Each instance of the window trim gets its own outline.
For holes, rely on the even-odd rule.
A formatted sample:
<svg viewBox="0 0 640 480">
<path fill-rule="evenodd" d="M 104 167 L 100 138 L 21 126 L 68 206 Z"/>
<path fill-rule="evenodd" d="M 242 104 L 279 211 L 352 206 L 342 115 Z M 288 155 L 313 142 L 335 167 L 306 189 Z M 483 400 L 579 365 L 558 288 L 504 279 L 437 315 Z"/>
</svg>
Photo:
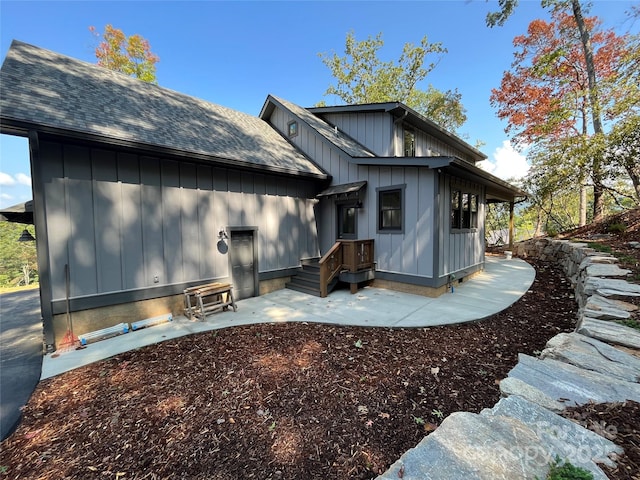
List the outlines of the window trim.
<svg viewBox="0 0 640 480">
<path fill-rule="evenodd" d="M 405 201 L 406 195 L 405 197 L 406 184 L 399 185 L 394 185 L 376 188 L 377 206 L 377 234 L 404 234 L 406 205 Z M 382 228 L 382 205 L 381 198 L 382 194 L 394 191 L 400 191 L 400 227 L 390 227 Z"/>
<path fill-rule="evenodd" d="M 456 233 L 475 232 L 479 229 L 478 222 L 478 215 L 480 207 L 480 195 L 476 190 L 456 186 L 452 186 L 449 197 L 450 219 L 449 224 L 451 232 Z M 457 208 L 454 208 L 454 195 L 458 194 L 457 204 Z M 467 200 L 465 209 L 465 197 Z"/>
<path fill-rule="evenodd" d="M 292 120 L 287 123 L 287 128 L 288 138 L 292 138 L 298 135 L 299 132 L 297 120 Z"/>
</svg>

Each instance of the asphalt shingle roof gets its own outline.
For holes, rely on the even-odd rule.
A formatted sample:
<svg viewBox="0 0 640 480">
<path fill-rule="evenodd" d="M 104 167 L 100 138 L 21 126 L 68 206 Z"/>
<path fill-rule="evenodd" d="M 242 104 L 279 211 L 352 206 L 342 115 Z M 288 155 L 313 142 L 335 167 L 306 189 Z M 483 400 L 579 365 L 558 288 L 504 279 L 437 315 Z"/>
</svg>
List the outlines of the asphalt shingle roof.
<svg viewBox="0 0 640 480">
<path fill-rule="evenodd" d="M 46 127 L 54 130 L 93 135 L 133 143 L 137 145 L 158 147 L 244 165 L 262 167 L 285 173 L 308 175 L 326 178 L 327 174 L 260 118 L 195 98 L 35 46 L 14 40 L 0 71 L 0 122 L 4 125 L 16 126 L 20 125 Z"/>
</svg>

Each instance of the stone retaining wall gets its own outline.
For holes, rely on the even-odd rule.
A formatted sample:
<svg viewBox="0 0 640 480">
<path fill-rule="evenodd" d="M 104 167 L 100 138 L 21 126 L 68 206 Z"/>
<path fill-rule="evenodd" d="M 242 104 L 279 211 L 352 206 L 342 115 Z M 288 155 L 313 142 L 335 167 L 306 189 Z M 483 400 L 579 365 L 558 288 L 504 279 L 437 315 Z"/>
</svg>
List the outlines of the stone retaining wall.
<svg viewBox="0 0 640 480">
<path fill-rule="evenodd" d="M 575 297 L 579 307 L 578 328 L 584 316 L 606 320 L 629 318 L 628 307 L 625 303 L 607 299 L 606 297 L 627 296 L 633 296 L 640 295 L 640 285 L 627 283 L 624 279 L 631 271 L 619 268 L 616 264 L 618 260 L 613 255 L 596 251 L 585 243 L 571 242 L 567 240 L 558 240 L 547 238 L 537 238 L 517 243 L 512 250 L 514 255 L 523 258 L 531 257 L 546 261 L 554 262 L 561 266 L 566 276 L 571 282 L 575 291 Z M 611 310 L 622 310 L 617 313 Z"/>
</svg>

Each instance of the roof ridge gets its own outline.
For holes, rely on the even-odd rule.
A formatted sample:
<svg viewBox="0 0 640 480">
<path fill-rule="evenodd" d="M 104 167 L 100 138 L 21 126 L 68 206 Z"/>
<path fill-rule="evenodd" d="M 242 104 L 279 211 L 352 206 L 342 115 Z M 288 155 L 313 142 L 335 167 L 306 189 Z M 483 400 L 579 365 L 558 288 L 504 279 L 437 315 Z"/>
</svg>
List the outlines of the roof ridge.
<svg viewBox="0 0 640 480">
<path fill-rule="evenodd" d="M 149 83 L 99 66 L 14 39 L 0 70 L 0 121 L 2 125 L 16 129 L 38 128 L 71 133 L 109 141 L 133 143 L 140 148 L 152 147 L 175 153 L 182 152 L 198 158 L 259 167 L 285 173 L 308 175 L 326 179 L 326 174 L 299 150 L 284 139 L 262 118 L 158 85 Z"/>
</svg>

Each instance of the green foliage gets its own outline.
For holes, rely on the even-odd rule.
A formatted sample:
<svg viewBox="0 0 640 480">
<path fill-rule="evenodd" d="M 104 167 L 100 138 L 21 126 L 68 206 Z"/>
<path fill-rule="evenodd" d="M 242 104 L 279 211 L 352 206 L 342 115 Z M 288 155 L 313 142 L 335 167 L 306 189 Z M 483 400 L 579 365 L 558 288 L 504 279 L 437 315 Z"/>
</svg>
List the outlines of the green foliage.
<svg viewBox="0 0 640 480">
<path fill-rule="evenodd" d="M 37 280 L 37 262 L 35 242 L 19 242 L 18 239 L 25 228 L 33 235 L 35 236 L 33 225 L 26 225 L 2 221 L 0 224 L 0 286 L 11 286 L 28 285 Z"/>
<path fill-rule="evenodd" d="M 441 420 L 444 418 L 444 414 L 441 410 L 437 409 L 433 409 L 431 413 L 434 416 L 440 420 Z"/>
<path fill-rule="evenodd" d="M 637 321 L 633 319 L 623 319 L 621 320 L 616 320 L 615 323 L 617 323 L 633 329 L 640 330 L 640 322 Z"/>
<path fill-rule="evenodd" d="M 606 253 L 612 253 L 612 248 L 608 245 L 603 244 L 596 242 L 591 242 L 587 243 L 588 247 L 599 252 Z"/>
<path fill-rule="evenodd" d="M 574 466 L 568 461 L 562 461 L 559 456 L 556 456 L 554 462 L 550 464 L 550 468 L 545 480 L 593 480 L 593 474 L 584 468 Z"/>
<path fill-rule="evenodd" d="M 498 2 L 500 10 L 493 12 L 488 13 L 486 17 L 486 22 L 487 26 L 491 27 L 498 26 L 503 26 L 504 24 L 511 15 L 518 4 L 518 0 L 499 0 Z"/>
<path fill-rule="evenodd" d="M 608 233 L 613 233 L 620 234 L 625 232 L 627 228 L 625 224 L 623 223 L 612 223 L 614 224 L 609 224 L 606 229 Z"/>
<path fill-rule="evenodd" d="M 547 236 L 553 238 L 557 236 L 558 234 L 558 232 L 555 227 L 554 227 L 550 225 L 545 228 L 546 237 Z"/>
<path fill-rule="evenodd" d="M 606 173 L 609 180 L 614 181 L 619 179 L 630 180 L 630 184 L 626 184 L 628 192 L 620 192 L 618 196 L 625 196 L 637 206 L 640 206 L 640 160 L 640 119 L 640 115 L 634 114 L 626 118 L 615 125 L 607 137 L 607 142 L 604 155 L 606 160 Z"/>
<path fill-rule="evenodd" d="M 351 31 L 346 37 L 344 57 L 334 54 L 320 54 L 322 61 L 331 71 L 336 83 L 329 86 L 324 95 L 335 95 L 348 104 L 354 104 L 388 102 L 402 102 L 429 118 L 445 129 L 454 131 L 466 121 L 465 110 L 461 102 L 461 94 L 455 91 L 442 92 L 429 85 L 427 89 L 422 89 L 418 86 L 437 65 L 437 60 L 426 64 L 427 57 L 434 55 L 442 55 L 448 51 L 439 43 L 429 43 L 427 37 L 423 37 L 419 45 L 406 43 L 397 62 L 391 61 L 383 62 L 377 54 L 383 46 L 382 33 L 358 42 Z"/>
</svg>

